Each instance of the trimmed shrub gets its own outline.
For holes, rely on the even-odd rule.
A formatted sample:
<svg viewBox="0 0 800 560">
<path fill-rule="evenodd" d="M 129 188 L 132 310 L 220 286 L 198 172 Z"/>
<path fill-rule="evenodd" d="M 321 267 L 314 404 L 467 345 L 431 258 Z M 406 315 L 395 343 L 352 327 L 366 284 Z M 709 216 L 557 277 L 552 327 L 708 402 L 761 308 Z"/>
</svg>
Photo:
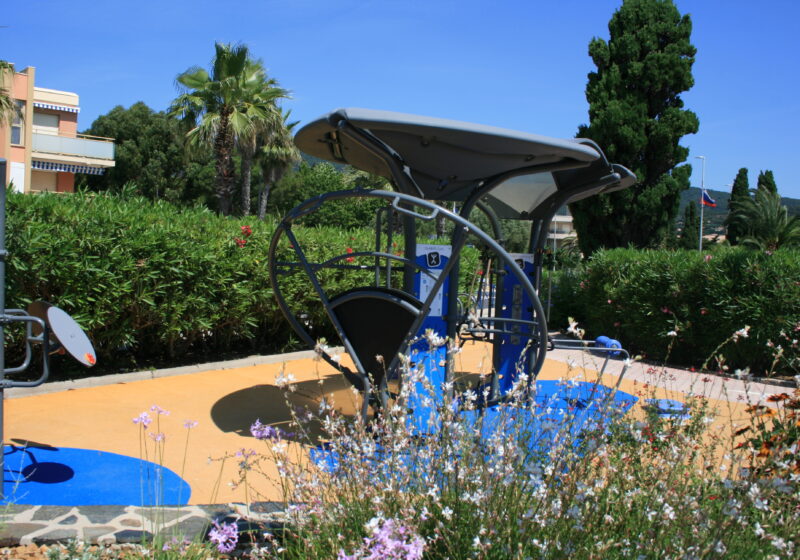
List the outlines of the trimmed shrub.
<svg viewBox="0 0 800 560">
<path fill-rule="evenodd" d="M 664 359 L 672 341 L 669 357 L 671 363 L 699 367 L 712 355 L 721 355 L 730 371 L 749 367 L 754 374 L 774 370 L 791 373 L 798 362 L 800 330 L 800 252 L 795 250 L 779 250 L 771 254 L 733 247 L 720 249 L 709 255 L 693 251 L 680 251 L 619 249 L 597 252 L 582 267 L 560 274 L 557 278 L 551 327 L 565 325 L 568 315 L 581 322 L 590 338 L 603 334 L 619 339 L 630 350 L 654 359 Z M 748 337 L 726 343 L 731 336 L 746 325 L 751 327 Z M 776 365 L 776 345 L 782 345 L 783 355 Z M 672 330 L 677 334 L 673 342 L 669 334 Z M 718 366 L 715 360 L 708 365 Z"/>
<path fill-rule="evenodd" d="M 7 215 L 7 307 L 25 309 L 30 302 L 40 299 L 51 302 L 73 315 L 88 333 L 96 348 L 100 371 L 189 363 L 248 352 L 272 353 L 302 347 L 277 306 L 270 286 L 266 255 L 276 223 L 248 218 L 222 217 L 202 207 L 180 207 L 164 202 L 106 194 L 24 195 L 9 192 Z M 351 250 L 368 251 L 374 247 L 374 232 L 368 229 L 346 231 L 329 227 L 295 227 L 309 259 L 320 262 Z M 287 299 L 307 313 L 310 323 L 326 325 L 325 313 L 313 288 L 302 273 L 282 285 Z M 330 296 L 374 280 L 372 269 L 359 270 L 323 270 L 320 275 Z M 21 362 L 21 327 L 10 327 L 8 364 Z M 477 249 L 467 249 L 468 264 L 461 277 L 465 287 L 477 268 Z M 336 341 L 333 331 L 322 329 L 313 334 Z M 56 372 L 72 367 L 70 359 L 53 365 Z M 295 260 L 293 251 L 286 251 L 285 258 Z"/>
<path fill-rule="evenodd" d="M 192 361 L 185 354 L 205 350 L 224 351 L 245 341 L 251 348 L 283 346 L 288 339 L 274 309 L 264 258 L 273 225 L 221 217 L 201 207 L 181 208 L 166 203 L 104 195 L 78 194 L 66 197 L 53 195 L 28 196 L 10 195 L 8 202 L 8 249 L 7 301 L 10 307 L 25 308 L 32 300 L 43 299 L 64 308 L 87 330 L 97 350 L 100 364 L 120 364 L 126 362 L 132 367 L 155 360 Z M 253 229 L 249 238 L 240 228 L 246 224 Z"/>
</svg>

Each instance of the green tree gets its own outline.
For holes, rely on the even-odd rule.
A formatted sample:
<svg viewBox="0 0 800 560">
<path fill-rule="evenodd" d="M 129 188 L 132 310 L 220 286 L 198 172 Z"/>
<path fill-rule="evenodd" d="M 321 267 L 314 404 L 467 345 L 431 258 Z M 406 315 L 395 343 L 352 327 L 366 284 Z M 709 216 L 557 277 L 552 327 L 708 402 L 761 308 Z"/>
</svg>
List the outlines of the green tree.
<svg viewBox="0 0 800 560">
<path fill-rule="evenodd" d="M 300 161 L 300 154 L 294 143 L 291 132 L 298 123 L 294 122 L 288 122 L 290 112 L 282 112 L 282 124 L 269 135 L 268 140 L 261 148 L 257 156 L 261 171 L 261 187 L 258 193 L 258 218 L 262 221 L 265 217 L 270 193 L 273 187 L 296 162 Z"/>
<path fill-rule="evenodd" d="M 136 102 L 127 109 L 121 106 L 116 107 L 106 114 L 98 117 L 84 133 L 97 136 L 115 138 L 115 165 L 103 174 L 86 176 L 84 183 L 91 189 L 98 191 L 105 190 L 120 191 L 125 184 L 135 183 L 139 194 L 154 199 L 164 198 L 174 202 L 210 201 L 213 191 L 213 175 L 209 178 L 210 164 L 205 161 L 189 161 L 185 156 L 185 131 L 180 123 L 170 118 L 163 112 L 155 112 L 142 102 Z"/>
<path fill-rule="evenodd" d="M 386 188 L 385 179 L 347 167 L 343 172 L 328 163 L 318 163 L 312 166 L 303 162 L 295 172 L 286 175 L 275 187 L 273 197 L 273 206 L 279 214 L 284 214 L 302 202 L 314 196 L 328 192 L 360 188 L 367 189 Z M 354 229 L 371 226 L 375 219 L 375 211 L 382 204 L 380 200 L 364 198 L 350 198 L 329 201 L 314 212 L 303 218 L 303 224 L 309 226 L 334 225 L 342 229 Z"/>
<path fill-rule="evenodd" d="M 741 200 L 735 204 L 732 218 L 732 222 L 741 226 L 746 233 L 740 241 L 741 245 L 762 250 L 772 251 L 782 247 L 795 247 L 800 246 L 800 216 L 789 216 L 787 208 L 782 204 L 780 195 L 766 188 L 757 188 L 754 197 Z"/>
<path fill-rule="evenodd" d="M 757 189 L 761 190 L 765 189 L 773 193 L 777 193 L 777 186 L 774 177 L 773 173 L 770 169 L 765 171 L 760 171 L 757 182 Z"/>
<path fill-rule="evenodd" d="M 235 179 L 233 153 L 237 140 L 249 138 L 264 120 L 274 117 L 275 100 L 285 94 L 284 90 L 266 85 L 268 81 L 262 64 L 251 59 L 247 46 L 215 43 L 215 54 L 210 75 L 204 68 L 191 67 L 177 77 L 178 84 L 184 91 L 171 105 L 170 114 L 181 118 L 194 126 L 187 134 L 191 148 L 211 148 L 216 166 L 216 195 L 219 201 L 219 210 L 223 215 L 231 214 Z"/>
<path fill-rule="evenodd" d="M 732 186 L 731 195 L 728 202 L 728 214 L 725 220 L 726 232 L 726 237 L 731 245 L 737 245 L 745 232 L 742 225 L 731 220 L 734 214 L 733 210 L 736 204 L 750 197 L 749 189 L 748 172 L 748 168 L 740 168 L 735 178 Z"/>
<path fill-rule="evenodd" d="M 640 247 L 658 246 L 667 235 L 678 211 L 680 192 L 688 188 L 691 166 L 679 165 L 688 158 L 688 149 L 678 143 L 684 135 L 698 132 L 699 122 L 695 113 L 685 109 L 680 94 L 691 88 L 694 82 L 691 71 L 696 50 L 690 42 L 692 24 L 688 15 L 682 16 L 670 0 L 625 0 L 609 21 L 609 42 L 596 37 L 590 42 L 589 53 L 598 70 L 589 74 L 586 95 L 589 106 L 590 124 L 579 127 L 579 135 L 593 139 L 603 148 L 609 160 L 623 164 L 636 173 L 640 183 L 630 189 L 572 204 L 570 208 L 582 251 L 589 254 L 601 247 L 635 246 Z"/>
<path fill-rule="evenodd" d="M 679 242 L 679 247 L 686 249 L 697 249 L 699 246 L 699 231 L 700 221 L 695 202 L 689 202 L 684 209 L 683 226 Z"/>
</svg>

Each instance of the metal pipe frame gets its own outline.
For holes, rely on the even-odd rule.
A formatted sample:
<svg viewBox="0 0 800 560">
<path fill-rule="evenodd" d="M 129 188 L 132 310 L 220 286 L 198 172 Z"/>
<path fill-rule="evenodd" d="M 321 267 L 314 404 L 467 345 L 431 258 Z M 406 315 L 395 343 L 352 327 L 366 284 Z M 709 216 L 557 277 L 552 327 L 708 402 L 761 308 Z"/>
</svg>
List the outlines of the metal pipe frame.
<svg viewBox="0 0 800 560">
<path fill-rule="evenodd" d="M 398 212 L 411 219 L 431 220 L 440 214 L 456 225 L 451 241 L 452 255 L 436 279 L 413 324 L 405 341 L 398 354 L 402 355 L 408 351 L 413 338 L 420 328 L 446 278 L 451 277 L 451 299 L 455 295 L 455 301 L 448 309 L 448 337 L 454 341 L 458 323 L 457 308 L 458 265 L 460 254 L 468 235 L 474 235 L 498 256 L 497 260 L 506 264 L 530 297 L 538 321 L 530 321 L 536 346 L 536 359 L 531 361 L 530 380 L 541 369 L 546 351 L 546 327 L 543 308 L 531 282 L 504 248 L 491 237 L 464 217 L 464 208 L 458 215 L 432 202 L 408 194 L 388 191 L 356 189 L 326 193 L 313 198 L 290 211 L 277 227 L 270 246 L 268 259 L 272 270 L 271 284 L 280 308 L 293 328 L 308 345 L 315 346 L 315 341 L 297 319 L 282 294 L 278 280 L 280 274 L 276 268 L 280 265 L 286 266 L 291 263 L 280 263 L 275 259 L 280 239 L 285 234 L 292 245 L 302 268 L 309 277 L 335 330 L 342 340 L 347 352 L 354 357 L 354 352 L 341 326 L 330 308 L 330 302 L 315 273 L 321 265 L 309 263 L 296 238 L 291 231 L 292 223 L 328 201 L 355 197 L 384 199 Z M 407 256 L 415 253 L 416 237 L 410 247 L 406 245 L 406 257 L 400 261 L 404 267 L 404 274 L 413 277 L 417 270 L 425 270 Z M 399 356 L 394 356 L 387 369 L 390 375 L 400 366 Z M 366 378 L 362 365 L 355 359 L 359 377 Z M 337 368 L 342 367 L 323 352 L 323 358 Z M 447 379 L 452 375 L 452 365 L 448 362 Z M 367 404 L 362 406 L 362 416 L 366 417 Z M 423 214 L 413 208 L 417 208 L 429 213 Z M 359 253 L 366 256 L 373 253 Z"/>
</svg>

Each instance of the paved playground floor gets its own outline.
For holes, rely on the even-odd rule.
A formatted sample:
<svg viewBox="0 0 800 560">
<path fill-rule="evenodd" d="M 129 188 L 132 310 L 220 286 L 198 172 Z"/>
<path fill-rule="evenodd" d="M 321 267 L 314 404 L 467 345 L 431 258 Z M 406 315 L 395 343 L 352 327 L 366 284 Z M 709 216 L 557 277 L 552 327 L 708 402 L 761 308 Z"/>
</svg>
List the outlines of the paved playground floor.
<svg viewBox="0 0 800 560">
<path fill-rule="evenodd" d="M 264 479 L 250 480 L 250 487 L 235 483 L 239 479 L 237 455 L 266 444 L 251 437 L 250 426 L 256 420 L 276 426 L 289 426 L 292 407 L 307 406 L 315 410 L 322 395 L 332 399 L 343 413 L 354 413 L 359 401 L 342 375 L 308 351 L 169 370 L 118 375 L 45 385 L 36 389 L 7 389 L 5 402 L 6 490 L 10 502 L 18 504 L 59 504 L 66 492 L 78 492 L 76 505 L 138 504 L 141 478 L 158 477 L 141 467 L 140 457 L 160 464 L 186 483 L 178 486 L 179 502 L 194 505 L 281 501 L 279 487 Z M 725 430 L 747 420 L 746 404 L 765 401 L 766 396 L 786 389 L 780 387 L 634 363 L 620 383 L 620 389 L 638 397 L 641 405 L 648 397 L 685 401 L 688 395 L 703 395 L 717 414 L 714 429 Z M 538 379 L 553 380 L 569 377 L 594 382 L 603 362 L 602 358 L 574 350 L 552 350 Z M 458 358 L 457 371 L 485 370 L 492 360 L 484 346 L 468 343 Z M 600 382 L 613 388 L 623 363 L 612 360 Z M 279 387 L 276 378 L 293 376 L 297 389 L 288 393 Z M 82 476 L 92 484 L 90 493 L 79 485 L 71 489 L 65 482 L 73 483 Z M 145 411 L 153 421 L 145 431 L 135 420 Z M 9 483 L 22 472 L 38 472 L 31 482 L 18 476 L 16 485 Z M 263 465 L 266 476 L 277 481 L 275 465 Z M 629 414 L 642 414 L 636 406 Z M 172 503 L 169 496 L 160 503 Z"/>
</svg>

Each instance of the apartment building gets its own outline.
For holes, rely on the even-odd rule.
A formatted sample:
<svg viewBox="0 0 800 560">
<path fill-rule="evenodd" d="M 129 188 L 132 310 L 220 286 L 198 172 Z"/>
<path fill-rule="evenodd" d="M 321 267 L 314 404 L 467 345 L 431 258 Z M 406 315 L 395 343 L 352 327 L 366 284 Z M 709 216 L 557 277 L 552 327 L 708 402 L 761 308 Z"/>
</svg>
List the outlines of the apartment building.
<svg viewBox="0 0 800 560">
<path fill-rule="evenodd" d="M 13 116 L 10 123 L 0 127 L 0 158 L 7 159 L 6 183 L 11 182 L 17 192 L 74 192 L 76 174 L 101 174 L 108 168 L 114 166 L 114 139 L 94 137 L 78 134 L 79 96 L 74 93 L 35 86 L 36 71 L 34 67 L 28 67 L 18 72 L 13 67 L 9 70 L 0 71 L 0 83 L 10 94 L 19 108 L 19 114 Z"/>
<path fill-rule="evenodd" d="M 553 218 L 548 233 L 548 247 L 555 246 L 558 250 L 566 243 L 575 241 L 577 234 L 573 226 L 573 219 L 566 206 L 562 206 Z"/>
</svg>

